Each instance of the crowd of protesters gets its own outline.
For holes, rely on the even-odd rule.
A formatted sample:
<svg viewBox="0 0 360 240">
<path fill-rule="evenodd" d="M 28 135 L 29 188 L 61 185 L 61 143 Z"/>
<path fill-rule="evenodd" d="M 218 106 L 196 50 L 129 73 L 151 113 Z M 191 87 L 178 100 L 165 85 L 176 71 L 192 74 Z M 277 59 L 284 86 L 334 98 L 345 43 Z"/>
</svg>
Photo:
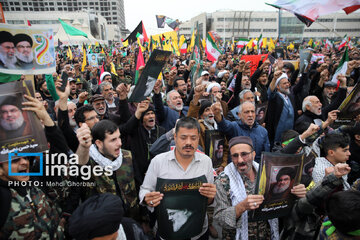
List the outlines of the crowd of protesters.
<svg viewBox="0 0 360 240">
<path fill-rule="evenodd" d="M 141 102 L 127 102 L 134 88 L 138 47 L 134 44 L 128 47 L 114 47 L 93 48 L 94 52 L 103 50 L 104 62 L 98 66 L 87 65 L 82 72 L 82 52 L 79 47 L 72 46 L 73 58 L 67 56 L 68 47 L 58 49 L 55 72 L 52 76 L 53 86 L 49 86 L 49 76 L 34 75 L 36 89 L 35 98 L 26 95 L 25 110 L 33 111 L 43 124 L 51 153 L 79 154 L 79 166 L 111 166 L 111 175 L 90 176 L 87 185 L 61 185 L 66 181 L 83 182 L 80 177 L 57 176 L 36 178 L 42 182 L 51 181 L 60 184 L 33 186 L 12 186 L 9 181 L 34 181 L 35 177 L 9 175 L 9 162 L 0 162 L 0 239 L 161 239 L 156 230 L 161 227 L 156 224 L 156 208 L 163 198 L 163 194 L 155 191 L 156 178 L 183 179 L 206 175 L 207 181 L 198 191 L 208 199 L 208 211 L 201 234 L 190 239 L 207 239 L 211 238 L 235 239 L 360 239 L 360 136 L 360 115 L 354 118 L 351 125 L 343 126 L 335 125 L 339 107 L 360 79 L 360 50 L 356 47 L 349 48 L 349 60 L 346 73 L 337 76 L 337 82 L 331 81 L 345 49 L 329 48 L 320 45 L 311 51 L 325 55 L 322 63 L 317 60 L 306 65 L 302 73 L 286 60 L 300 60 L 299 49 L 284 51 L 284 59 L 276 57 L 275 52 L 261 51 L 276 59 L 272 64 L 269 58 L 262 57 L 255 72 L 251 74 L 250 63 L 241 59 L 240 51 L 227 48 L 216 62 L 209 62 L 204 53 L 202 66 L 191 59 L 191 54 L 171 55 L 162 70 L 162 76 L 157 80 L 150 96 Z M 262 152 L 305 153 L 311 149 L 317 156 L 306 180 L 288 190 L 298 199 L 288 216 L 265 221 L 249 222 L 247 212 L 259 208 L 265 196 L 255 194 L 255 185 Z M 218 130 L 225 135 L 213 159 L 198 151 L 205 152 L 206 130 Z M 20 157 L 11 163 L 12 172 L 30 172 L 40 164 L 36 159 Z M 275 192 L 288 188 L 286 182 L 293 178 L 291 171 L 284 170 L 277 178 L 280 183 L 273 186 L 274 197 L 282 197 Z M 267 102 L 266 118 L 262 124 L 257 122 L 256 105 Z M 68 74 L 68 81 L 63 92 L 61 75 Z M 7 119 L 1 105 L 1 123 Z M 151 55 L 146 50 L 143 55 L 146 63 Z M 248 49 L 246 54 L 258 54 L 258 50 Z M 307 48 L 306 42 L 299 47 Z M 215 221 L 221 228 L 215 228 Z"/>
</svg>

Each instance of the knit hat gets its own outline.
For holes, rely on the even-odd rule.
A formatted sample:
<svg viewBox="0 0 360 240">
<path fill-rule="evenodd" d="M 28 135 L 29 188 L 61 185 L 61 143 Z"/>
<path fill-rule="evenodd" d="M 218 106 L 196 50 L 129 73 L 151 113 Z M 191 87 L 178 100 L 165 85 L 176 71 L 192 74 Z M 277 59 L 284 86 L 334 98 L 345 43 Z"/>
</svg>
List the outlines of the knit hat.
<svg viewBox="0 0 360 240">
<path fill-rule="evenodd" d="M 200 117 L 203 113 L 204 113 L 205 109 L 211 106 L 212 104 L 212 102 L 208 100 L 203 100 L 201 103 L 201 104 L 198 114 L 199 119 Z"/>
<path fill-rule="evenodd" d="M 140 119 L 141 123 L 143 120 L 143 118 L 147 112 L 152 111 L 155 113 L 154 107 L 150 105 L 149 105 L 148 109 L 143 112 Z"/>
<path fill-rule="evenodd" d="M 229 144 L 229 151 L 234 145 L 241 144 L 247 144 L 253 148 L 251 149 L 254 149 L 252 139 L 250 137 L 244 136 L 238 136 L 236 137 L 232 137 L 234 138 L 230 139 Z"/>
<path fill-rule="evenodd" d="M 278 85 L 280 81 L 281 80 L 285 78 L 288 79 L 288 77 L 286 73 L 282 73 L 282 74 L 276 81 L 275 86 L 279 86 Z"/>
</svg>

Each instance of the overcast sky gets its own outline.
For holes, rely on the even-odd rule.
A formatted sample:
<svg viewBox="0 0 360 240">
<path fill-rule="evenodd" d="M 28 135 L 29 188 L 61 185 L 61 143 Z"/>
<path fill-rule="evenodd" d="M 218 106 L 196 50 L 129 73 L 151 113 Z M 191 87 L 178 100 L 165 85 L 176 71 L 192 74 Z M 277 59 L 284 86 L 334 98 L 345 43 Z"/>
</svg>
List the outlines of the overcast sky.
<svg viewBox="0 0 360 240">
<path fill-rule="evenodd" d="M 155 15 L 164 15 L 174 19 L 179 19 L 179 21 L 186 21 L 204 12 L 211 13 L 220 10 L 229 10 L 246 11 L 250 10 L 255 11 L 275 11 L 278 9 L 266 5 L 264 0 L 203 0 L 128 0 L 124 0 L 126 28 L 132 31 L 142 19 L 148 35 L 169 31 L 173 30 L 167 26 L 163 29 L 157 28 L 157 25 Z M 276 0 L 270 0 L 266 3 L 274 3 Z"/>
</svg>

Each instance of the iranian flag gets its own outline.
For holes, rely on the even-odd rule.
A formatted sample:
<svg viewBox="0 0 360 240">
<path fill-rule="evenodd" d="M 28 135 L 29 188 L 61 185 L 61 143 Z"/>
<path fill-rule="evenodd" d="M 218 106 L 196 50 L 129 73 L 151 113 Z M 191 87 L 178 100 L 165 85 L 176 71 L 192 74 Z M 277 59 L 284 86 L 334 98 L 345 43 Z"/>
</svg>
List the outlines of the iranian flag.
<svg viewBox="0 0 360 240">
<path fill-rule="evenodd" d="M 334 74 L 331 81 L 336 83 L 338 82 L 337 77 L 340 74 L 346 75 L 347 67 L 349 60 L 348 51 L 348 47 L 346 47 L 345 51 L 339 64 L 339 65 Z"/>
<path fill-rule="evenodd" d="M 220 50 L 218 49 L 216 45 L 212 39 L 209 34 L 207 34 L 206 45 L 206 49 L 207 59 L 212 62 L 217 61 L 218 58 L 221 54 Z"/>
<path fill-rule="evenodd" d="M 333 48 L 333 45 L 329 39 L 326 39 L 325 44 L 325 48 L 329 49 Z"/>
<path fill-rule="evenodd" d="M 258 40 L 258 48 L 261 48 L 263 44 L 263 41 L 262 34 L 261 34 Z"/>
<path fill-rule="evenodd" d="M 237 44 L 237 48 L 244 48 L 249 42 L 249 40 L 244 38 L 241 38 L 237 41 L 236 46 Z"/>
<path fill-rule="evenodd" d="M 135 85 L 137 84 L 139 76 L 139 69 L 141 66 L 145 66 L 144 60 L 142 52 L 141 47 L 139 47 L 139 50 L 137 58 L 136 66 L 135 79 L 134 81 Z"/>
<path fill-rule="evenodd" d="M 345 48 L 345 46 L 347 42 L 347 35 L 345 35 L 342 41 L 338 47 L 338 50 L 341 50 L 344 46 Z"/>
</svg>

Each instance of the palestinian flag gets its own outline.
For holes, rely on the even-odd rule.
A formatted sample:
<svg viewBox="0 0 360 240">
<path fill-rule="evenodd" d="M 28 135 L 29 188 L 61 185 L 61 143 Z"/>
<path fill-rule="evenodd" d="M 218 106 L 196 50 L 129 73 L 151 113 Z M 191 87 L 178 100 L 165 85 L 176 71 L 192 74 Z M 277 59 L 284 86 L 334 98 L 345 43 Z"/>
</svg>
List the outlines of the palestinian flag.
<svg viewBox="0 0 360 240">
<path fill-rule="evenodd" d="M 347 67 L 349 60 L 348 51 L 348 47 L 346 47 L 345 51 L 339 64 L 339 65 L 334 74 L 331 81 L 336 83 L 338 82 L 337 77 L 340 74 L 346 75 Z"/>
<path fill-rule="evenodd" d="M 131 44 L 137 41 L 137 34 L 140 33 L 144 38 L 144 42 L 148 42 L 149 40 L 148 36 L 147 36 L 142 20 L 138 25 L 123 42 L 128 41 L 128 44 L 132 45 Z"/>
<path fill-rule="evenodd" d="M 139 51 L 137 57 L 136 68 L 135 77 L 134 84 L 136 85 L 138 81 L 139 75 L 139 69 L 141 66 L 145 66 L 144 60 L 142 52 L 141 47 L 139 47 Z"/>
<path fill-rule="evenodd" d="M 339 11 L 340 10 L 344 10 L 348 14 L 353 12 L 360 8 L 360 4 L 359 0 L 333 1 L 334 0 L 313 0 L 309 1 L 299 0 L 277 0 L 274 4 L 265 3 L 268 5 L 272 6 L 276 8 L 283 9 L 293 13 L 298 19 L 304 23 L 309 27 L 316 19 L 322 16 Z"/>
<path fill-rule="evenodd" d="M 207 55 L 207 59 L 212 62 L 217 61 L 218 57 L 221 55 L 221 51 L 218 49 L 216 45 L 212 39 L 209 34 L 207 34 L 206 45 L 205 51 Z"/>
</svg>

